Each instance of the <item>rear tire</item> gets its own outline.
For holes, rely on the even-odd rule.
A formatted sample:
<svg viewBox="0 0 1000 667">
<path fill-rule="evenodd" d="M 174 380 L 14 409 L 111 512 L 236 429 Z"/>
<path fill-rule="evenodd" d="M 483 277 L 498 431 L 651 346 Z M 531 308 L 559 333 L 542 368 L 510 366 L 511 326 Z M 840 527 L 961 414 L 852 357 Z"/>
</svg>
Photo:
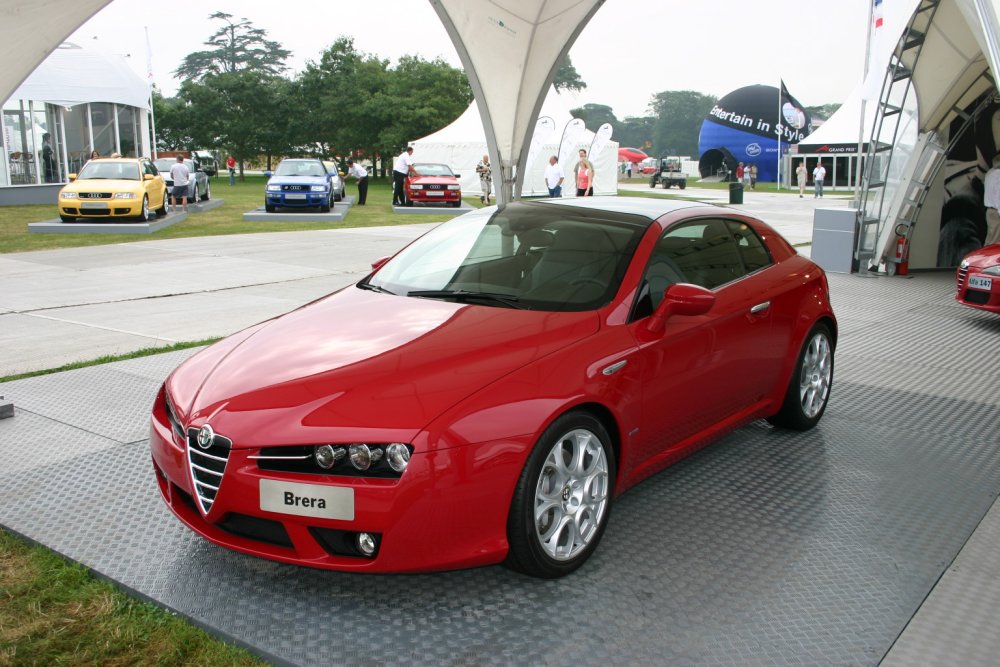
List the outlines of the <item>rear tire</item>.
<svg viewBox="0 0 1000 667">
<path fill-rule="evenodd" d="M 529 455 L 515 490 L 508 519 L 509 554 L 505 563 L 508 567 L 532 576 L 547 578 L 561 577 L 580 567 L 596 549 L 609 519 L 614 491 L 616 465 L 610 436 L 600 421 L 587 412 L 574 411 L 560 416 L 546 429 Z"/>
<path fill-rule="evenodd" d="M 163 217 L 167 215 L 168 200 L 168 196 L 166 190 L 164 190 L 162 198 L 162 202 L 160 207 L 155 210 L 155 215 L 158 217 Z"/>
<path fill-rule="evenodd" d="M 680 182 L 678 185 L 679 189 L 683 190 L 684 189 L 686 188 L 686 181 L 684 182 Z"/>
<path fill-rule="evenodd" d="M 832 384 L 834 365 L 834 352 L 831 330 L 827 324 L 820 322 L 811 329 L 805 340 L 788 386 L 783 404 L 779 412 L 767 420 L 774 425 L 800 431 L 809 430 L 817 424 L 824 413 L 827 405 Z"/>
</svg>

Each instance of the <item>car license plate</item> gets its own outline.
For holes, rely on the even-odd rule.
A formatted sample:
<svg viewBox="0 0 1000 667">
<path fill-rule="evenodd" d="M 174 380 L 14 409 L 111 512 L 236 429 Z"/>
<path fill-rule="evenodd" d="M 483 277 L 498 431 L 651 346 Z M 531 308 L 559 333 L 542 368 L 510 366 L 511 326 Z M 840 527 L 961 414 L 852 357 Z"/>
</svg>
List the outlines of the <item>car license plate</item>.
<svg viewBox="0 0 1000 667">
<path fill-rule="evenodd" d="M 297 483 L 266 479 L 260 479 L 259 485 L 260 509 L 266 511 L 318 518 L 346 520 L 354 520 L 354 490 L 349 487 Z"/>
<path fill-rule="evenodd" d="M 291 200 L 305 200 L 307 196 L 304 194 L 286 194 L 284 199 Z"/>
<path fill-rule="evenodd" d="M 81 209 L 107 209 L 108 205 L 103 202 L 81 202 Z"/>
<path fill-rule="evenodd" d="M 992 287 L 992 280 L 991 278 L 978 275 L 974 275 L 969 277 L 968 285 L 970 288 L 982 290 L 990 291 Z"/>
<path fill-rule="evenodd" d="M 428 196 L 444 196 L 444 192 L 442 191 L 429 191 L 425 193 Z"/>
</svg>

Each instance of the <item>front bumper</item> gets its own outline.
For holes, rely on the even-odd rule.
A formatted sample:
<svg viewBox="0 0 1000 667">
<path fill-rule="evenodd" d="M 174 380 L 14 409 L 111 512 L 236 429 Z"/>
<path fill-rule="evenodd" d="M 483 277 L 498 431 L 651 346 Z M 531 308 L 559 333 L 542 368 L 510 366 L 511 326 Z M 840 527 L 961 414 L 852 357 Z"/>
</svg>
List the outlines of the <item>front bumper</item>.
<svg viewBox="0 0 1000 667">
<path fill-rule="evenodd" d="M 1000 314 L 1000 276 L 990 276 L 982 273 L 976 267 L 970 267 L 966 269 L 958 269 L 956 276 L 957 293 L 955 299 L 960 303 L 967 306 L 991 312 Z M 987 288 L 982 286 L 982 282 L 985 278 L 991 285 Z M 979 282 L 979 287 L 971 287 L 970 283 Z"/>
<path fill-rule="evenodd" d="M 219 489 L 207 514 L 203 514 L 194 498 L 185 441 L 171 432 L 159 400 L 151 419 L 150 444 L 157 483 L 166 504 L 183 523 L 210 542 L 251 555 L 287 563 L 334 570 L 365 572 L 406 572 L 443 570 L 500 563 L 507 553 L 506 522 L 513 490 L 531 445 L 530 438 L 428 451 L 418 443 L 405 473 L 398 479 L 384 479 L 286 473 L 261 470 L 250 456 L 260 450 L 232 448 Z M 321 519 L 261 510 L 261 479 L 349 488 L 354 496 L 354 518 L 350 520 Z M 370 559 L 352 551 L 353 539 L 361 531 L 377 535 L 378 551 Z"/>
<path fill-rule="evenodd" d="M 320 207 L 326 205 L 331 199 L 331 194 L 328 192 L 313 192 L 297 194 L 288 194 L 280 192 L 276 193 L 266 193 L 265 200 L 268 205 L 285 208 L 298 207 Z"/>
<path fill-rule="evenodd" d="M 142 199 L 129 200 L 113 199 L 103 200 L 99 202 L 74 200 L 73 199 L 60 201 L 59 208 L 61 214 L 70 217 L 131 217 L 140 216 L 142 209 Z M 86 203 L 88 207 L 84 208 L 82 203 Z"/>
<path fill-rule="evenodd" d="M 436 204 L 440 204 L 444 202 L 450 203 L 460 201 L 462 192 L 454 190 L 407 190 L 407 198 L 417 203 Z"/>
</svg>

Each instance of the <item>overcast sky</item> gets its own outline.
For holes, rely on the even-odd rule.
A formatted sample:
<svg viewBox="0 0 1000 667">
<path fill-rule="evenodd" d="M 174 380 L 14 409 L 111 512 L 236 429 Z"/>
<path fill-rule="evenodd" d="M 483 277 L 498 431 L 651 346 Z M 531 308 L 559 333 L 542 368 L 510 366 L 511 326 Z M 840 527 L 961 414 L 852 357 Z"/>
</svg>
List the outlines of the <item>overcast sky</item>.
<svg viewBox="0 0 1000 667">
<path fill-rule="evenodd" d="M 869 0 L 607 0 L 578 38 L 569 55 L 588 88 L 577 97 L 579 103 L 609 104 L 619 118 L 645 114 L 652 95 L 665 90 L 692 90 L 720 97 L 742 86 L 754 84 L 776 85 L 780 76 L 800 103 L 809 106 L 842 102 L 862 78 Z M 68 39 L 83 47 L 130 55 L 132 65 L 145 79 L 147 56 L 144 26 L 148 28 L 155 82 L 167 96 L 175 93 L 179 83 L 172 74 L 186 54 L 198 50 L 221 23 L 207 20 L 217 10 L 247 19 L 293 53 L 288 63 L 296 73 L 341 35 L 354 37 L 356 49 L 394 61 L 406 53 L 429 59 L 439 57 L 459 67 L 458 56 L 430 3 L 423 0 L 364 0 L 360 2 L 301 0 L 281 3 L 274 0 L 176 0 L 157 4 L 144 0 L 115 0 Z"/>
</svg>

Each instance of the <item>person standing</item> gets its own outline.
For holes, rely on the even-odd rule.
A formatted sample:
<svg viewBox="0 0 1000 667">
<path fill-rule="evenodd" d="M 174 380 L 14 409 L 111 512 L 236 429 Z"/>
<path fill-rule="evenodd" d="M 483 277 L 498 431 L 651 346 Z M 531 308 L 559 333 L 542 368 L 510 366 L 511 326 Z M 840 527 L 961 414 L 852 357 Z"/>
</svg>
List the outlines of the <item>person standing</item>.
<svg viewBox="0 0 1000 667">
<path fill-rule="evenodd" d="M 579 149 L 579 160 L 575 168 L 575 172 L 577 188 L 577 196 L 593 196 L 593 185 L 595 177 L 594 169 L 592 164 L 587 158 L 587 151 L 584 149 Z"/>
<path fill-rule="evenodd" d="M 986 208 L 986 236 L 983 245 L 989 245 L 1000 242 L 1000 214 L 998 210 L 1000 206 L 1000 152 L 993 160 L 993 165 L 986 174 L 984 178 L 984 204 Z"/>
<path fill-rule="evenodd" d="M 176 213 L 177 199 L 181 199 L 183 211 L 187 213 L 187 193 L 189 185 L 190 174 L 190 170 L 184 163 L 184 158 L 179 155 L 176 158 L 176 163 L 170 168 L 170 173 L 173 183 L 171 194 L 171 207 Z"/>
<path fill-rule="evenodd" d="M 749 164 L 745 165 L 743 170 L 742 181 L 744 188 L 749 187 L 751 178 L 751 169 Z"/>
<path fill-rule="evenodd" d="M 484 205 L 490 205 L 490 198 L 492 187 L 492 178 L 490 161 L 488 154 L 483 156 L 482 160 L 476 165 L 476 172 L 479 176 L 482 193 L 480 199 Z"/>
<path fill-rule="evenodd" d="M 357 164 L 351 159 L 347 159 L 348 171 L 348 176 L 353 176 L 357 179 L 358 191 L 358 206 L 365 206 L 368 188 L 368 173 L 366 169 L 359 164 Z"/>
<path fill-rule="evenodd" d="M 750 183 L 751 189 L 755 190 L 756 182 L 757 182 L 758 168 L 756 164 L 752 163 L 749 168 L 750 174 Z"/>
<path fill-rule="evenodd" d="M 821 162 L 818 162 L 813 171 L 814 185 L 815 191 L 814 198 L 823 198 L 823 188 L 826 171 Z"/>
<path fill-rule="evenodd" d="M 56 163 L 54 157 L 54 152 L 51 143 L 51 136 L 49 132 L 42 135 L 42 151 L 43 175 L 45 183 L 51 183 L 56 181 L 57 172 Z"/>
<path fill-rule="evenodd" d="M 236 162 L 234 158 L 231 154 L 227 159 L 226 164 L 229 172 L 230 186 L 235 186 Z"/>
<path fill-rule="evenodd" d="M 564 171 L 558 163 L 557 155 L 553 155 L 549 158 L 549 162 L 544 171 L 544 177 L 550 197 L 557 198 L 562 196 L 562 186 L 565 176 Z"/>
<path fill-rule="evenodd" d="M 631 160 L 626 160 L 625 167 L 625 172 L 628 179 L 632 178 L 633 165 Z"/>
<path fill-rule="evenodd" d="M 736 171 L 736 181 L 742 183 L 744 176 L 745 169 L 743 163 L 739 161 Z"/>
<path fill-rule="evenodd" d="M 413 162 L 412 161 L 413 147 L 409 146 L 396 158 L 393 171 L 393 180 L 394 184 L 393 197 L 393 206 L 406 206 L 405 183 L 405 179 L 410 173 Z"/>
<path fill-rule="evenodd" d="M 804 196 L 804 191 L 808 178 L 808 171 L 806 167 L 805 160 L 802 160 L 799 164 L 796 170 L 796 176 L 800 199 Z"/>
</svg>

